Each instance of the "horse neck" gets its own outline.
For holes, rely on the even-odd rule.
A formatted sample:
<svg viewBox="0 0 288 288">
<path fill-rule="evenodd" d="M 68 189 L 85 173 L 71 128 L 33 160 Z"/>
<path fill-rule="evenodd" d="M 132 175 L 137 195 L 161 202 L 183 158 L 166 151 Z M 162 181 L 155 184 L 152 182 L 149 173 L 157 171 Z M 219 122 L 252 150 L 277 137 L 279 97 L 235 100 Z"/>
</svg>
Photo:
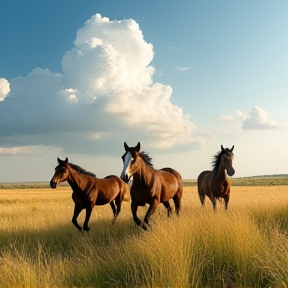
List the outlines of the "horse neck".
<svg viewBox="0 0 288 288">
<path fill-rule="evenodd" d="M 227 177 L 226 176 L 225 168 L 222 163 L 221 161 L 219 165 L 216 169 L 216 166 L 213 170 L 214 175 L 217 179 L 226 180 Z"/>
<path fill-rule="evenodd" d="M 145 163 L 143 159 L 141 159 L 141 163 L 140 167 L 137 171 L 133 176 L 133 182 L 135 181 L 141 183 L 145 183 L 143 184 L 149 185 L 153 179 L 154 169 Z"/>
<path fill-rule="evenodd" d="M 67 181 L 71 187 L 72 188 L 76 188 L 81 190 L 84 191 L 86 186 L 86 181 L 83 181 L 83 177 L 87 177 L 83 174 L 80 174 L 80 172 L 76 171 L 70 167 L 69 168 L 69 175 Z"/>
</svg>

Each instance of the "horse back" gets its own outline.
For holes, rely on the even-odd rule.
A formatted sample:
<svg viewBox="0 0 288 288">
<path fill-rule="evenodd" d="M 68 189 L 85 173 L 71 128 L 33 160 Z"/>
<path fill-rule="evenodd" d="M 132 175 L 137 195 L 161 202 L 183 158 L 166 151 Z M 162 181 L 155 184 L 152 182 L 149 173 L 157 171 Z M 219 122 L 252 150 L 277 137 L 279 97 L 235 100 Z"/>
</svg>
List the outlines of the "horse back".
<svg viewBox="0 0 288 288">
<path fill-rule="evenodd" d="M 173 169 L 168 167 L 164 167 L 166 168 L 159 169 L 161 170 L 169 173 L 174 175 L 176 178 L 178 182 L 179 187 L 183 187 L 182 177 L 181 177 L 180 173 Z"/>
<path fill-rule="evenodd" d="M 177 188 L 175 192 L 175 194 L 176 192 L 181 199 L 183 192 L 183 183 L 182 178 L 179 172 L 169 167 L 166 167 L 159 170 L 157 171 L 162 171 L 167 173 L 169 173 L 165 175 L 170 175 L 169 179 L 173 179 L 172 175 L 176 178 L 177 184 Z"/>
<path fill-rule="evenodd" d="M 104 179 L 113 180 L 117 182 L 119 186 L 119 191 L 121 195 L 120 196 L 122 201 L 129 201 L 130 199 L 130 188 L 128 184 L 124 182 L 121 178 L 115 175 L 109 175 L 104 178 Z"/>
</svg>

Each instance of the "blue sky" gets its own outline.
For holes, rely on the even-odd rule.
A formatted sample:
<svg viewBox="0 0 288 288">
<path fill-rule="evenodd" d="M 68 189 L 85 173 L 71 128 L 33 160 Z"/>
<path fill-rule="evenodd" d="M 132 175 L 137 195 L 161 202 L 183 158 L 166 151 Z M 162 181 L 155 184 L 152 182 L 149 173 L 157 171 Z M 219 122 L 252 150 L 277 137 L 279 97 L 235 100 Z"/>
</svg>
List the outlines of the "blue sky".
<svg viewBox="0 0 288 288">
<path fill-rule="evenodd" d="M 141 141 L 141 150 L 149 152 L 156 169 L 168 166 L 178 169 L 183 178 L 196 178 L 202 170 L 210 169 L 212 157 L 220 148 L 235 145 L 234 154 L 235 177 L 283 173 L 287 173 L 288 105 L 288 1 L 180 1 L 82 1 L 70 0 L 16 1 L 1 0 L 0 7 L 1 46 L 0 50 L 0 182 L 29 181 L 49 181 L 53 173 L 57 157 L 64 158 L 102 177 L 111 174 L 119 175 L 122 169 L 121 156 L 124 152 L 123 143 L 133 146 Z"/>
</svg>

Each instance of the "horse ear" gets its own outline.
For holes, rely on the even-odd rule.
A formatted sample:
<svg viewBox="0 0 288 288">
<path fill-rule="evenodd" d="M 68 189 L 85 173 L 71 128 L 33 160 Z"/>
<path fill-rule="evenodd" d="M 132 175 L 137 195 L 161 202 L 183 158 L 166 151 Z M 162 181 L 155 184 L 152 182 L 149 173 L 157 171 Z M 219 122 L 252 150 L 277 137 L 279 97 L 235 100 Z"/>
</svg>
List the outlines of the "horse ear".
<svg viewBox="0 0 288 288">
<path fill-rule="evenodd" d="M 58 164 L 60 164 L 62 160 L 58 157 L 57 156 L 57 160 Z"/>
<path fill-rule="evenodd" d="M 224 150 L 223 145 L 221 145 L 221 151 L 223 152 L 225 149 Z"/>
<path fill-rule="evenodd" d="M 65 168 L 67 168 L 68 162 L 68 158 L 66 157 L 64 161 L 62 161 L 64 165 Z"/>
<path fill-rule="evenodd" d="M 234 146 L 234 144 L 231 149 L 231 152 L 233 152 Z"/>
<path fill-rule="evenodd" d="M 140 142 L 138 142 L 135 148 L 135 149 L 138 153 L 140 150 Z"/>
<path fill-rule="evenodd" d="M 125 141 L 124 144 L 125 151 L 128 151 L 129 149 L 129 147 Z"/>
</svg>

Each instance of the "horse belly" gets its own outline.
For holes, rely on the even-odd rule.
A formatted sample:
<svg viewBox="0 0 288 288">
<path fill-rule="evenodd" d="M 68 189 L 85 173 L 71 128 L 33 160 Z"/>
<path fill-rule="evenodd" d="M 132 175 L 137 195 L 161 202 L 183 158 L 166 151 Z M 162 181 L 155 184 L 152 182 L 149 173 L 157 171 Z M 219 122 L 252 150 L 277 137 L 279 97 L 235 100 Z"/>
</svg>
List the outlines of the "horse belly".
<svg viewBox="0 0 288 288">
<path fill-rule="evenodd" d="M 99 206 L 104 205 L 105 205 L 111 202 L 112 201 L 107 200 L 109 199 L 97 198 L 96 201 L 95 205 Z"/>
</svg>

